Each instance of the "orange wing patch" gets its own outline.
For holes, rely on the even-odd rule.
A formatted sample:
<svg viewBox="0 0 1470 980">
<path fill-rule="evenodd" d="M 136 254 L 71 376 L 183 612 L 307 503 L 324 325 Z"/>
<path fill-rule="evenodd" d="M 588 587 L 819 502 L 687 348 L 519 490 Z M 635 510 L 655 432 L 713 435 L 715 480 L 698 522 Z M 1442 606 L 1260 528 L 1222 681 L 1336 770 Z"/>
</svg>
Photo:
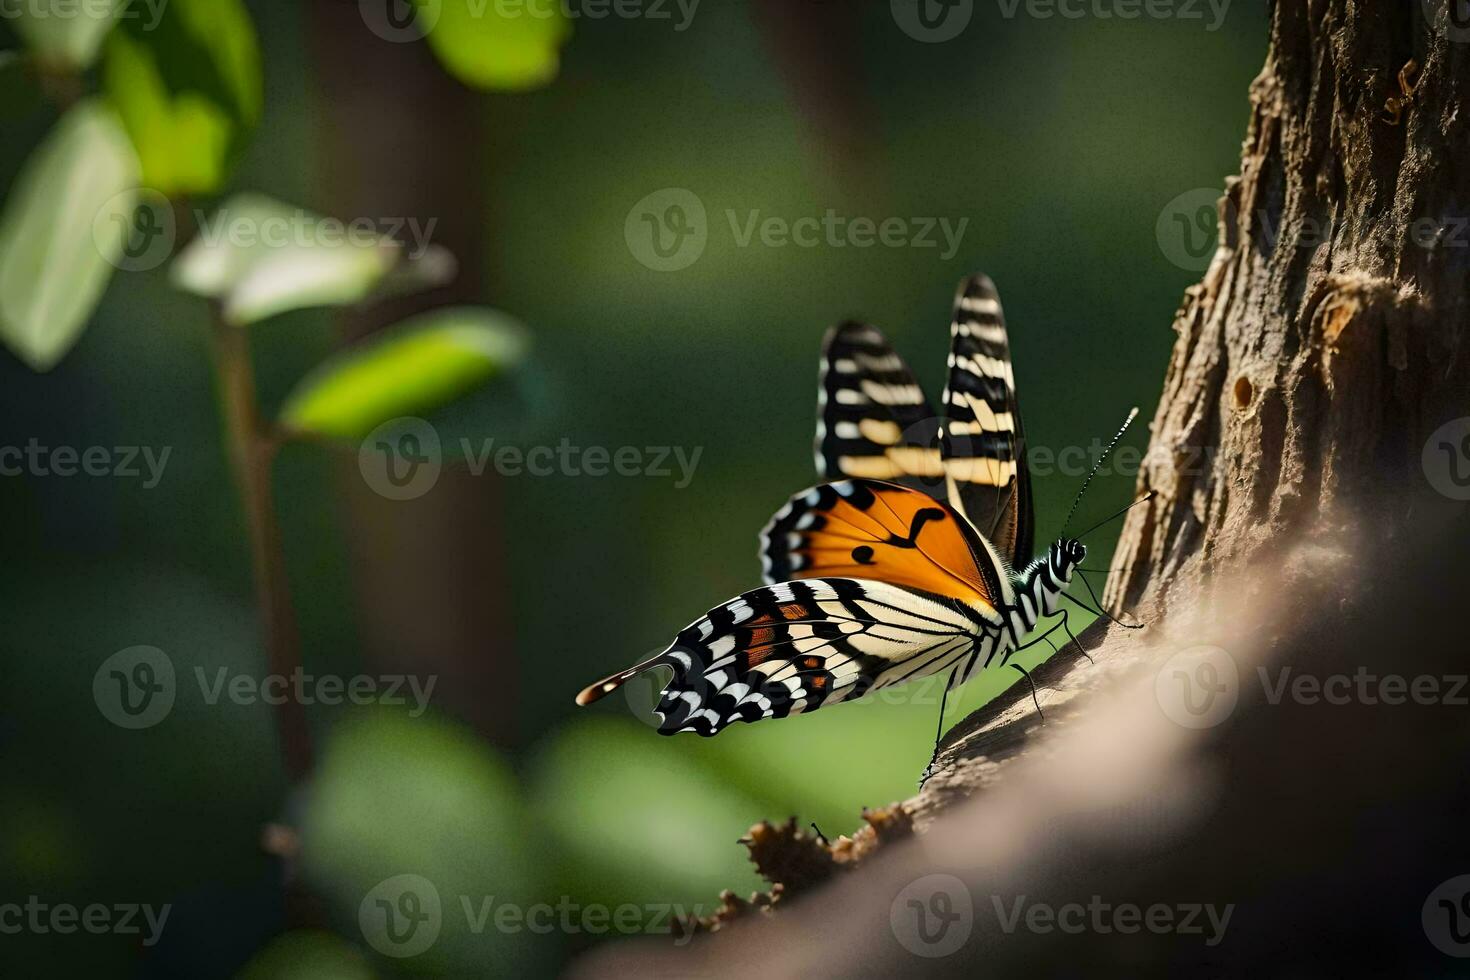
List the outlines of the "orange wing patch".
<svg viewBox="0 0 1470 980">
<path fill-rule="evenodd" d="M 974 531 L 948 506 L 923 493 L 892 484 L 863 480 L 852 480 L 816 487 L 792 499 L 764 531 L 762 555 L 769 580 L 824 577 L 853 577 L 874 579 L 935 594 L 995 606 L 999 593 L 999 570 Z"/>
</svg>

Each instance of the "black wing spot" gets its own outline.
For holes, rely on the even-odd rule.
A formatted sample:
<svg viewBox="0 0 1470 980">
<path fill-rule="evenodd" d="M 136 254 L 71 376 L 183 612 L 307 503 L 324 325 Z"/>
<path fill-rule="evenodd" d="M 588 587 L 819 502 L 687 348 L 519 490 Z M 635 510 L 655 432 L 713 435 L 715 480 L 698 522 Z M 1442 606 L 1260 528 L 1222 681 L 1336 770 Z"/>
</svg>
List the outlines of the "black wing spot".
<svg viewBox="0 0 1470 980">
<path fill-rule="evenodd" d="M 854 561 L 861 565 L 873 564 L 873 549 L 865 545 L 854 548 L 851 554 Z"/>
<path fill-rule="evenodd" d="M 917 539 L 924 525 L 932 520 L 942 520 L 946 517 L 943 510 L 936 508 L 926 508 L 919 511 L 916 515 L 907 537 L 900 537 L 891 533 L 887 543 L 902 548 L 917 548 Z"/>
</svg>

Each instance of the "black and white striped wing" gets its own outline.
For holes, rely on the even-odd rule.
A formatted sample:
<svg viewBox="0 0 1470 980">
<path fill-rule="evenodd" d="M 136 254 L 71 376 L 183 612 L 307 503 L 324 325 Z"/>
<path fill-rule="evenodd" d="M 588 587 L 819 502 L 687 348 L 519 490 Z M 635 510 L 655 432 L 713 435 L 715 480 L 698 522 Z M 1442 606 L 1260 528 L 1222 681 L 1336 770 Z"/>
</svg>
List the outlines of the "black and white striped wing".
<svg viewBox="0 0 1470 980">
<path fill-rule="evenodd" d="M 998 293 L 988 276 L 976 275 L 960 283 L 955 302 L 940 441 L 950 505 L 963 514 L 1013 567 L 1019 568 L 1031 560 L 1033 543 L 1033 511 L 1024 433 L 1013 377 L 1007 331 Z"/>
<path fill-rule="evenodd" d="M 820 479 L 864 478 L 898 483 L 944 499 L 945 481 L 938 440 L 939 422 L 912 371 L 879 330 L 863 323 L 847 322 L 829 330 L 824 340 L 819 372 L 818 419 L 815 446 L 816 465 Z"/>
<path fill-rule="evenodd" d="M 588 704 L 646 670 L 665 666 L 674 672 L 657 705 L 662 735 L 688 731 L 711 737 L 733 722 L 788 716 L 860 697 L 864 692 L 945 670 L 974 649 L 978 627 L 954 603 L 871 579 L 826 578 L 787 582 L 753 590 L 715 608 L 685 628 L 665 651 L 648 661 L 589 687 L 577 701 Z"/>
</svg>

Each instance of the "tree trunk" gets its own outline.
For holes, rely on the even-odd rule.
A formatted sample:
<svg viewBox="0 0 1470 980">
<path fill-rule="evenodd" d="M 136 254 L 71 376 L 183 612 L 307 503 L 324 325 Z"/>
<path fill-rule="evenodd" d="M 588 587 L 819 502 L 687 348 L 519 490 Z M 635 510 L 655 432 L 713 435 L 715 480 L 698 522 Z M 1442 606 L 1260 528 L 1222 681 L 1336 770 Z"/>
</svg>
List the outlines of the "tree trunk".
<svg viewBox="0 0 1470 980">
<path fill-rule="evenodd" d="M 681 951 L 646 945 L 601 952 L 585 963 L 587 976 L 664 969 L 695 975 L 882 976 L 919 968 L 936 975 L 1090 975 L 1184 968 L 1308 975 L 1346 970 L 1445 971 L 1470 950 L 1459 911 L 1470 912 L 1470 869 L 1463 760 L 1470 747 L 1460 607 L 1470 574 L 1445 544 L 1470 534 L 1470 355 L 1465 342 L 1470 255 L 1470 32 L 1433 3 L 1285 0 L 1274 5 L 1267 63 L 1250 89 L 1252 112 L 1240 173 L 1222 195 L 1219 248 L 1203 281 L 1186 292 L 1139 490 L 1158 494 L 1128 515 L 1105 600 L 1150 624 L 1136 633 L 1100 621 L 1080 639 L 1034 672 L 1044 723 L 1023 681 L 948 732 L 938 774 L 906 806 L 921 835 L 833 872 L 830 886 L 791 897 Z M 1092 910 L 1094 905 L 1173 908 L 1174 927 L 1132 926 Z M 1214 942 L 1178 924 L 1191 903 L 1233 914 Z M 945 921 L 964 932 L 957 944 L 929 941 Z M 1060 926 L 1057 911 L 1079 904 L 1081 929 Z"/>
<path fill-rule="evenodd" d="M 338 317 L 346 339 L 354 341 L 420 312 L 448 305 L 487 303 L 486 245 L 492 220 L 487 197 L 489 101 L 449 76 L 423 41 L 391 44 L 367 29 L 357 2 L 316 2 L 309 9 L 318 80 L 324 93 L 322 119 L 323 197 L 340 218 L 415 219 L 456 257 L 459 271 L 454 281 L 433 291 L 398 297 Z M 446 465 L 431 494 L 411 501 L 389 501 L 365 486 L 354 457 L 341 462 L 360 619 L 366 623 L 359 641 L 373 669 L 437 678 L 436 701 L 502 747 L 517 741 L 518 704 L 504 552 L 505 530 L 499 484 L 490 475 L 475 477 L 459 466 Z M 382 125 L 383 105 L 412 107 L 392 127 Z"/>
<path fill-rule="evenodd" d="M 1446 9 L 1431 23 L 1422 3 L 1373 4 L 1300 0 L 1275 6 L 1269 59 L 1251 89 L 1252 115 L 1239 177 L 1229 180 L 1220 208 L 1220 247 L 1203 282 L 1189 289 L 1175 324 L 1178 336 L 1155 419 L 1149 461 L 1139 485 L 1158 496 L 1129 516 L 1117 554 L 1123 569 L 1111 580 L 1106 598 L 1115 607 L 1157 604 L 1179 583 L 1195 588 L 1228 563 L 1270 559 L 1283 533 L 1334 534 L 1352 526 L 1389 540 L 1435 504 L 1420 462 L 1426 438 L 1442 424 L 1466 413 L 1470 378 L 1466 333 L 1470 118 L 1466 111 L 1469 29 L 1455 27 Z"/>
</svg>

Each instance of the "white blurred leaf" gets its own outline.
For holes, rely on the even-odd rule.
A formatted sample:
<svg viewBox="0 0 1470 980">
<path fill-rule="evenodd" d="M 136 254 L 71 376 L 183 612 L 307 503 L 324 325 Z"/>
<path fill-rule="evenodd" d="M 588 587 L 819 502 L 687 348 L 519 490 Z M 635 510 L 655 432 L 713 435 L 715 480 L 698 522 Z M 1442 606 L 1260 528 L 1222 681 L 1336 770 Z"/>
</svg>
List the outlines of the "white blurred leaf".
<svg viewBox="0 0 1470 980">
<path fill-rule="evenodd" d="M 122 257 L 137 198 L 138 163 L 128 139 L 112 112 L 99 103 L 87 101 L 72 108 L 30 158 L 13 185 L 0 218 L 0 338 L 36 371 L 50 370 L 74 345 Z"/>
<path fill-rule="evenodd" d="M 114 25 L 125 0 L 73 0 L 69 3 L 50 3 L 24 2 L 16 3 L 6 16 L 14 18 L 15 30 L 42 62 L 52 66 L 76 70 L 88 68 L 95 59 L 103 41 Z"/>
<path fill-rule="evenodd" d="M 232 197 L 202 224 L 198 235 L 176 260 L 172 272 L 175 284 L 186 291 L 219 301 L 227 321 L 244 326 L 294 309 L 350 305 L 363 301 L 383 286 L 412 282 L 417 289 L 440 284 L 455 268 L 442 249 L 430 247 L 417 256 L 408 256 L 401 245 L 381 236 L 345 233 L 343 224 L 256 194 Z"/>
</svg>

